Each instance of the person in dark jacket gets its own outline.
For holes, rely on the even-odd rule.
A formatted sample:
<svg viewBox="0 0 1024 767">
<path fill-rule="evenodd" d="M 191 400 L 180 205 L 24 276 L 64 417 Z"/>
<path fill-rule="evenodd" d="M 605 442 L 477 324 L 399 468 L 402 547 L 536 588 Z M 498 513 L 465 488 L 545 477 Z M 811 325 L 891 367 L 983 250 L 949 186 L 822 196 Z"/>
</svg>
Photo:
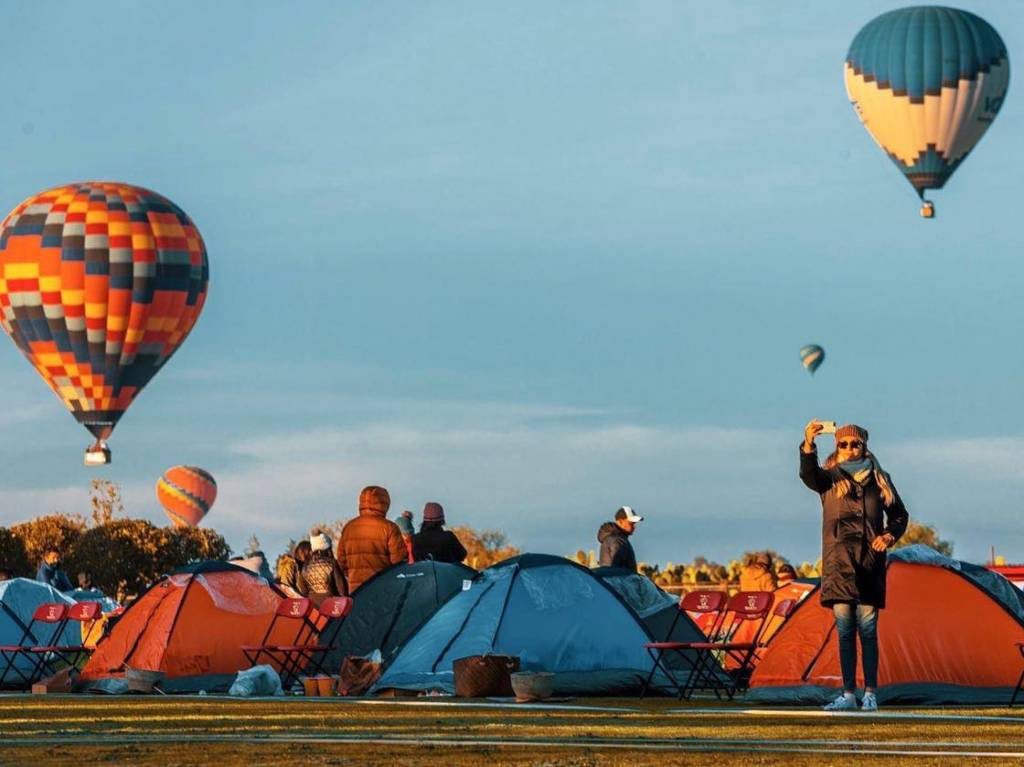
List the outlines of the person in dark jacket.
<svg viewBox="0 0 1024 767">
<path fill-rule="evenodd" d="M 614 521 L 602 524 L 598 531 L 597 538 L 600 544 L 599 566 L 608 566 L 624 568 L 633 571 L 637 571 L 637 563 L 634 551 L 629 539 L 636 529 L 636 524 L 643 520 L 643 517 L 636 514 L 630 506 L 623 506 L 616 511 Z"/>
<path fill-rule="evenodd" d="M 45 583 L 62 592 L 71 591 L 73 587 L 67 575 L 60 567 L 60 554 L 55 548 L 46 551 L 36 573 L 36 580 L 40 582 Z"/>
<path fill-rule="evenodd" d="M 453 531 L 444 530 L 445 518 L 443 507 L 437 502 L 427 502 L 424 507 L 420 532 L 413 537 L 414 556 L 417 561 L 429 559 L 440 562 L 459 563 L 465 559 L 467 552 Z"/>
<path fill-rule="evenodd" d="M 819 494 L 823 510 L 821 604 L 833 609 L 843 680 L 843 693 L 827 706 L 826 710 L 856 709 L 857 633 L 860 637 L 865 688 L 861 709 L 871 711 L 878 709 L 876 696 L 878 657 L 877 622 L 879 610 L 885 607 L 886 573 L 886 553 L 905 532 L 908 522 L 908 513 L 890 478 L 867 447 L 868 431 L 851 423 L 836 430 L 836 451 L 819 467 L 815 439 L 824 430 L 821 421 L 810 421 L 805 430 L 805 437 L 800 449 L 800 477 L 807 487 Z"/>
<path fill-rule="evenodd" d="M 332 543 L 330 537 L 321 532 L 310 536 L 311 553 L 301 569 L 300 593 L 309 597 L 317 608 L 325 599 L 333 596 L 347 596 L 348 590 L 344 575 L 332 552 Z"/>
</svg>

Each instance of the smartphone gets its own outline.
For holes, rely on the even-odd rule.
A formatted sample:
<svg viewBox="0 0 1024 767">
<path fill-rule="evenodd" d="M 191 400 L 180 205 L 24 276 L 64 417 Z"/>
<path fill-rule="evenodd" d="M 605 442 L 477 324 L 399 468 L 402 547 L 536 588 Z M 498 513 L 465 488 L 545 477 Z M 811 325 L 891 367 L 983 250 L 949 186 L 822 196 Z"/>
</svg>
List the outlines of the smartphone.
<svg viewBox="0 0 1024 767">
<path fill-rule="evenodd" d="M 822 427 L 822 434 L 835 434 L 837 429 L 836 421 L 820 421 L 818 422 Z"/>
</svg>

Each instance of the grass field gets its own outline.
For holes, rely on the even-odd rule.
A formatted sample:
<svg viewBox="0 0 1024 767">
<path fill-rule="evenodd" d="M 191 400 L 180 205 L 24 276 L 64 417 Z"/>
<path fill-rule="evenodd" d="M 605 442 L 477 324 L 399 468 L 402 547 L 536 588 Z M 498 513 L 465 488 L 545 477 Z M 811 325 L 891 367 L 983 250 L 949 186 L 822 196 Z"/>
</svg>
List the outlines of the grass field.
<svg viewBox="0 0 1024 767">
<path fill-rule="evenodd" d="M 1024 764 L 1024 714 L 1006 709 L 884 710 L 879 717 L 856 714 L 824 716 L 815 711 L 773 710 L 747 711 L 741 708 L 630 699 L 575 700 L 569 704 L 531 707 L 486 703 L 309 699 L 241 700 L 213 697 L 113 697 L 0 695 L 0 765 L 80 765 L 93 763 L 181 765 L 213 763 L 220 765 L 465 765 L 626 765 L 633 767 L 673 764 L 757 765 L 898 764 Z"/>
</svg>

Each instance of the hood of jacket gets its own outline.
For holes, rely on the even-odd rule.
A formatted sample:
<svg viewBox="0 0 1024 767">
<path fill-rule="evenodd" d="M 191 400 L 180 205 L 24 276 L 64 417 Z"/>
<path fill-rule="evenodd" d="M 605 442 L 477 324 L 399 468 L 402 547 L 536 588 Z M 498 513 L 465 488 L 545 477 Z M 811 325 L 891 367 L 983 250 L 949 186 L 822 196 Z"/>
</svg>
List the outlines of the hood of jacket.
<svg viewBox="0 0 1024 767">
<path fill-rule="evenodd" d="M 602 524 L 597 533 L 597 539 L 601 544 L 610 537 L 617 536 L 627 538 L 629 534 L 614 522 L 607 522 Z"/>
</svg>

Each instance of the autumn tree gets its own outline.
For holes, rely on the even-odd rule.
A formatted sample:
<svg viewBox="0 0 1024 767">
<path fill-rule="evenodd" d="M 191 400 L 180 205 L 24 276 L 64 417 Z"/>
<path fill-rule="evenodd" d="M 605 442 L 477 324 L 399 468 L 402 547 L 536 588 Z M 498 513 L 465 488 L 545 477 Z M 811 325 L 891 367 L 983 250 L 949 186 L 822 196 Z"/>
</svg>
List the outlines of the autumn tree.
<svg viewBox="0 0 1024 767">
<path fill-rule="evenodd" d="M 464 562 L 478 571 L 503 560 L 520 554 L 520 549 L 510 544 L 505 533 L 497 530 L 488 530 L 478 531 L 468 526 L 460 526 L 451 528 L 468 553 Z"/>
<path fill-rule="evenodd" d="M 934 526 L 915 521 L 911 521 L 903 535 L 893 548 L 900 548 L 915 544 L 924 544 L 934 549 L 945 556 L 952 557 L 954 545 L 952 541 L 943 540 Z"/>
<path fill-rule="evenodd" d="M 90 500 L 92 524 L 96 526 L 108 523 L 117 515 L 124 515 L 124 508 L 119 486 L 111 481 L 103 479 L 92 479 L 90 487 Z"/>
<path fill-rule="evenodd" d="M 6 528 L 0 528 L 0 568 L 5 569 L 14 577 L 32 577 L 33 573 L 32 565 L 27 555 L 24 543 L 21 538 Z"/>
<path fill-rule="evenodd" d="M 55 549 L 65 556 L 86 530 L 86 522 L 81 516 L 55 513 L 14 525 L 9 530 L 24 543 L 26 556 L 31 566 L 37 566 L 48 549 Z"/>
<path fill-rule="evenodd" d="M 209 560 L 226 560 L 233 552 L 222 535 L 209 528 L 187 527 L 163 528 L 165 538 L 156 565 L 161 574 L 173 571 L 194 562 Z"/>
</svg>

